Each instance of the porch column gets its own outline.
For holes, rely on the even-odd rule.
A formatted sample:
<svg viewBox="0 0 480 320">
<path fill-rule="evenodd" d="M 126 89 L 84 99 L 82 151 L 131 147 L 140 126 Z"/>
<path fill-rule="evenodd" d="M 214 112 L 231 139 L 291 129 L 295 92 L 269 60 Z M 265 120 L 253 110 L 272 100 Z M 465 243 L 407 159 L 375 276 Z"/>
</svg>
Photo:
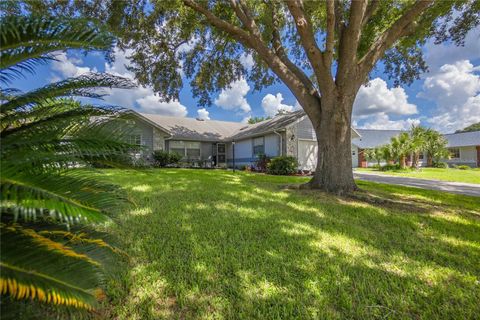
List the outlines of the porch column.
<svg viewBox="0 0 480 320">
<path fill-rule="evenodd" d="M 480 145 L 478 146 L 476 146 L 477 154 L 477 167 L 479 167 L 480 169 Z"/>
<path fill-rule="evenodd" d="M 358 148 L 358 167 L 366 168 L 367 167 L 367 163 L 364 156 L 364 149 L 362 149 Z"/>
</svg>

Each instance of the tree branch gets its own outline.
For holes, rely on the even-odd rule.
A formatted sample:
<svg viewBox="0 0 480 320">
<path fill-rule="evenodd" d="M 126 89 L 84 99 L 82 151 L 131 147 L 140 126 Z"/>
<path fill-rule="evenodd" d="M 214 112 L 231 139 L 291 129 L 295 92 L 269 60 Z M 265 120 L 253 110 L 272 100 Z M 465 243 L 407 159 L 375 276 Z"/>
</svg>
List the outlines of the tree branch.
<svg viewBox="0 0 480 320">
<path fill-rule="evenodd" d="M 281 40 L 280 28 L 278 14 L 278 9 L 274 1 L 271 1 L 270 3 L 272 23 L 272 47 L 274 51 L 279 57 L 297 76 L 307 88 L 311 88 L 310 91 L 315 95 L 319 96 L 318 92 L 315 92 L 316 88 L 306 74 L 289 59 Z"/>
<path fill-rule="evenodd" d="M 331 67 L 333 60 L 334 48 L 335 26 L 336 22 L 335 11 L 335 7 L 334 0 L 327 0 L 326 7 L 327 5 L 327 32 L 325 48 L 326 48 L 324 58 L 324 64 Z"/>
<path fill-rule="evenodd" d="M 313 28 L 304 12 L 302 0 L 291 0 L 287 2 L 287 6 L 291 14 L 294 19 L 301 42 L 316 77 L 321 92 L 331 91 L 334 86 L 333 79 L 330 70 L 330 66 L 325 65 L 322 51 L 319 48 L 316 42 Z"/>
<path fill-rule="evenodd" d="M 391 27 L 378 37 L 367 53 L 362 57 L 358 63 L 362 76 L 367 76 L 367 74 L 390 47 L 400 38 L 412 32 L 415 28 L 415 20 L 432 4 L 434 0 L 424 0 L 415 2 L 410 9 L 409 9 L 396 21 L 395 21 Z"/>
<path fill-rule="evenodd" d="M 381 0 L 371 0 L 369 3 L 362 21 L 362 28 L 367 24 L 370 19 L 376 12 L 381 2 L 379 1 Z"/>
<path fill-rule="evenodd" d="M 227 33 L 236 40 L 243 44 L 243 45 L 256 51 L 257 53 L 270 68 L 284 83 L 290 89 L 307 113 L 314 113 L 318 111 L 311 109 L 313 105 L 318 105 L 319 101 L 319 97 L 311 93 L 311 88 L 306 87 L 305 85 L 289 67 L 273 52 L 269 48 L 261 39 L 234 25 L 218 17 L 208 9 L 200 5 L 194 0 L 182 0 L 186 6 L 203 15 L 211 25 Z M 245 14 L 243 18 L 248 18 Z"/>
<path fill-rule="evenodd" d="M 242 23 L 247 29 L 250 33 L 254 35 L 258 38 L 262 38 L 259 30 L 254 20 L 249 13 L 248 9 L 245 3 L 244 2 L 240 0 L 240 5 L 237 0 L 230 0 L 230 2 L 233 8 L 235 13 Z"/>
<path fill-rule="evenodd" d="M 352 81 L 351 73 L 355 71 L 353 67 L 356 67 L 357 51 L 361 33 L 361 25 L 367 5 L 367 0 L 356 0 L 351 3 L 349 20 L 348 25 L 343 31 L 339 45 L 339 51 L 338 66 L 336 80 L 337 84 L 344 85 Z"/>
</svg>

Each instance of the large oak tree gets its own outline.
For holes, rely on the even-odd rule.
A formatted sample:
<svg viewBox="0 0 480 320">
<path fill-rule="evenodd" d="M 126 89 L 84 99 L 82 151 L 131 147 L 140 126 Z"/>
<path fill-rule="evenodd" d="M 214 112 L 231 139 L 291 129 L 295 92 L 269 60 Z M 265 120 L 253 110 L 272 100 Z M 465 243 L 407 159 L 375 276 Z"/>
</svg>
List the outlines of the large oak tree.
<svg viewBox="0 0 480 320">
<path fill-rule="evenodd" d="M 37 13 L 47 9 L 58 14 L 82 14 L 95 17 L 108 24 L 120 37 L 120 47 L 132 49 L 131 59 L 136 77 L 141 84 L 150 85 L 167 100 L 177 98 L 185 78 L 189 79 L 193 94 L 202 106 L 211 104 L 211 96 L 241 77 L 246 77 L 258 90 L 277 81 L 283 82 L 294 95 L 312 122 L 318 140 L 318 160 L 315 175 L 307 186 L 334 192 L 349 192 L 356 189 L 351 168 L 351 130 L 352 106 L 360 86 L 368 81 L 369 75 L 378 63 L 396 84 L 410 83 L 427 70 L 422 54 L 421 46 L 432 37 L 436 42 L 449 41 L 461 46 L 466 32 L 479 24 L 480 2 L 471 0 L 450 1 L 376 0 L 337 1 L 267 0 L 211 0 L 109 1 L 101 0 L 86 2 L 72 0 L 55 5 L 33 2 L 28 6 Z M 253 56 L 254 66 L 248 70 L 240 61 L 245 54 Z"/>
</svg>

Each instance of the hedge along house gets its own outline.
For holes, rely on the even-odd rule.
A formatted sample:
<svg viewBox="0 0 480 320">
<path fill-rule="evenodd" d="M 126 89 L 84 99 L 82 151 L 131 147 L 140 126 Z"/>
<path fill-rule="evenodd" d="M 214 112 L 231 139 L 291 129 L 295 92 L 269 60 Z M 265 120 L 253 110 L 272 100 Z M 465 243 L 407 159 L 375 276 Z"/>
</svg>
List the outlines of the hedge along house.
<svg viewBox="0 0 480 320">
<path fill-rule="evenodd" d="M 152 151 L 161 150 L 180 153 L 184 160 L 193 166 L 206 167 L 237 167 L 254 165 L 260 154 L 264 154 L 270 157 L 285 155 L 295 157 L 299 162 L 298 170 L 315 171 L 318 150 L 316 136 L 311 122 L 302 110 L 293 112 L 254 124 L 176 117 L 139 113 L 131 111 L 134 116 L 135 125 L 131 135 L 131 142 L 145 147 L 144 158 L 151 160 Z M 372 165 L 363 159 L 363 150 L 384 145 L 390 142 L 390 138 L 397 135 L 403 131 L 393 130 L 369 130 L 352 128 L 352 167 Z M 480 148 L 480 131 L 471 135 L 461 134 L 446 135 L 453 154 L 458 147 L 459 158 L 449 160 L 450 163 L 474 165 L 478 163 Z M 472 150 L 477 151 L 475 155 Z"/>
</svg>

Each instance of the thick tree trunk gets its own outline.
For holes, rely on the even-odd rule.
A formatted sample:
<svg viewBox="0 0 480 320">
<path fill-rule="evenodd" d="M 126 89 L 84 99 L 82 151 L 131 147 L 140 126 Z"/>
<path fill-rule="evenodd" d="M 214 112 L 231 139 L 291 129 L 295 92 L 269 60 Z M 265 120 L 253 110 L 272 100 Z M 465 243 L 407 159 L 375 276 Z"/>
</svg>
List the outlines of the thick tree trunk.
<svg viewBox="0 0 480 320">
<path fill-rule="evenodd" d="M 322 96 L 322 101 L 321 114 L 319 118 L 311 119 L 316 134 L 318 145 L 318 149 L 317 166 L 313 178 L 305 185 L 310 188 L 323 190 L 339 194 L 349 193 L 358 189 L 353 178 L 351 148 L 351 108 L 353 103 L 352 99 L 343 103 L 341 99 L 326 99 Z"/>
<path fill-rule="evenodd" d="M 432 167 L 433 165 L 433 159 L 431 155 L 429 153 L 427 156 L 427 165 L 428 167 Z"/>
<path fill-rule="evenodd" d="M 405 167 L 406 169 L 406 157 L 404 156 L 400 156 L 399 160 L 400 168 L 404 169 Z"/>
</svg>

